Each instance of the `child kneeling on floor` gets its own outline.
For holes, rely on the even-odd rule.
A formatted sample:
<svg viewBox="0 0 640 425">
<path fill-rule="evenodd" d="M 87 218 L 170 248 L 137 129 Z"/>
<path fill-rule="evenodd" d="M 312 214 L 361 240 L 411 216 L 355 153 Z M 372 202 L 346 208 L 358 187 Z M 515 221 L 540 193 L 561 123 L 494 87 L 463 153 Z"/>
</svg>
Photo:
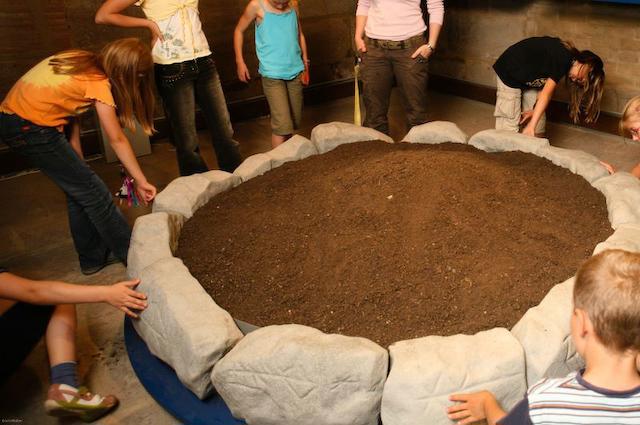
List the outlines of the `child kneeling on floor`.
<svg viewBox="0 0 640 425">
<path fill-rule="evenodd" d="M 303 93 L 302 86 L 308 84 L 308 74 L 303 78 L 309 63 L 305 38 L 300 26 L 297 2 L 289 0 L 251 0 L 239 20 L 234 32 L 234 46 L 238 78 L 243 82 L 248 82 L 250 74 L 243 57 L 242 49 L 245 31 L 252 21 L 256 21 L 255 36 L 255 43 L 259 64 L 259 72 L 262 77 L 262 87 L 270 108 L 272 135 L 272 147 L 276 147 L 290 138 L 300 125 L 303 103 Z"/>
<path fill-rule="evenodd" d="M 640 375 L 636 367 L 636 358 L 640 352 L 640 254 L 617 250 L 607 250 L 587 260 L 577 273 L 573 295 L 574 308 L 571 318 L 571 335 L 577 351 L 585 361 L 586 368 L 557 379 L 543 379 L 529 388 L 526 396 L 506 415 L 493 395 L 487 391 L 468 394 L 455 394 L 449 398 L 457 404 L 447 409 L 448 417 L 460 424 L 469 424 L 485 419 L 490 425 L 561 424 L 593 423 L 604 424 L 640 424 Z"/>
</svg>

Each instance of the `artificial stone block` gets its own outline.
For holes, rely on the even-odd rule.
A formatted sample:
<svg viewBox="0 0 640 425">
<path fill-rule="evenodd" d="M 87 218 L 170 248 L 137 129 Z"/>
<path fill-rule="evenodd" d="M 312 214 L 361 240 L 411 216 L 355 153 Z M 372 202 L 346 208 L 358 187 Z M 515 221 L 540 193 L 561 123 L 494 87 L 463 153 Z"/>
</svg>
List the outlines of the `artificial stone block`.
<svg viewBox="0 0 640 425">
<path fill-rule="evenodd" d="M 412 127 L 403 140 L 403 142 L 429 144 L 437 144 L 450 142 L 466 144 L 468 137 L 457 125 L 451 122 L 443 121 L 436 121 Z"/>
<path fill-rule="evenodd" d="M 549 143 L 547 139 L 537 138 L 528 136 L 518 133 L 502 130 L 484 130 L 473 135 L 469 140 L 469 144 L 479 149 L 489 152 L 520 151 L 527 153 L 531 153 L 535 154 L 538 150 L 544 147 L 548 147 Z"/>
<path fill-rule="evenodd" d="M 338 146 L 343 144 L 350 143 L 373 140 L 381 140 L 388 143 L 393 143 L 393 139 L 386 135 L 376 130 L 370 128 L 358 126 L 351 124 L 339 122 L 331 122 L 333 123 L 320 124 L 313 129 L 311 135 L 311 140 L 314 144 L 319 154 L 325 153 L 334 149 Z"/>
<path fill-rule="evenodd" d="M 191 218 L 197 209 L 208 202 L 212 197 L 237 185 L 238 183 L 237 177 L 229 173 L 222 171 L 216 170 L 205 173 L 182 177 L 175 179 L 162 191 L 156 197 L 153 206 L 153 212 L 167 212 L 180 214 L 187 218 Z"/>
<path fill-rule="evenodd" d="M 570 170 L 573 173 L 581 176 L 590 183 L 592 183 L 601 178 L 610 175 L 606 169 L 595 156 L 582 151 L 566 149 L 550 146 L 546 146 L 539 149 L 535 154 L 549 160 L 554 164 Z"/>
<path fill-rule="evenodd" d="M 390 346 L 391 369 L 384 388 L 381 411 L 383 425 L 427 424 L 432 425 L 452 425 L 446 414 L 446 408 L 452 404 L 448 398 L 450 394 L 464 392 L 473 392 L 487 389 L 494 393 L 504 408 L 509 409 L 522 398 L 526 390 L 524 354 L 521 346 L 508 330 L 500 327 L 473 335 L 433 336 L 397 342 Z"/>
<path fill-rule="evenodd" d="M 142 270 L 160 260 L 167 258 L 172 258 L 177 246 L 179 235 L 185 218 L 182 215 L 163 212 L 159 212 L 138 217 L 135 222 L 132 232 L 128 254 L 127 265 L 127 273 L 130 278 L 137 278 L 140 274 Z"/>
<path fill-rule="evenodd" d="M 233 174 L 238 177 L 244 182 L 257 176 L 262 175 L 272 169 L 271 158 L 267 153 L 258 153 L 245 159 L 239 167 L 235 170 Z"/>
<path fill-rule="evenodd" d="M 613 228 L 616 229 L 624 224 L 640 224 L 640 180 L 629 173 L 625 172 L 616 172 L 615 174 L 599 179 L 593 183 L 593 186 L 602 192 L 606 198 L 609 215 L 609 220 Z"/>
<path fill-rule="evenodd" d="M 318 153 L 316 147 L 310 140 L 299 135 L 295 135 L 277 147 L 266 153 L 271 159 L 271 169 L 276 168 L 287 162 L 303 159 Z"/>
<path fill-rule="evenodd" d="M 575 350 L 570 342 L 570 321 L 573 305 L 573 288 L 575 279 L 571 278 L 564 282 L 553 287 L 538 306 L 530 308 L 516 325 L 512 328 L 511 332 L 521 344 L 525 351 L 528 386 L 532 385 L 545 376 L 548 370 L 566 370 L 568 362 L 573 362 L 576 355 Z"/>
<path fill-rule="evenodd" d="M 618 227 L 609 238 L 597 245 L 594 250 L 593 255 L 595 255 L 607 249 L 620 249 L 632 252 L 640 252 L 640 223 L 631 223 L 629 224 L 624 224 Z"/>
<path fill-rule="evenodd" d="M 316 329 L 299 325 L 281 325 L 261 328 L 245 336 L 214 368 L 211 378 L 217 391 L 221 395 L 235 417 L 244 419 L 249 425 L 377 425 L 378 421 L 382 391 L 388 368 L 388 352 L 368 339 L 325 334 Z"/>
<path fill-rule="evenodd" d="M 216 304 L 178 258 L 169 258 L 161 260 L 142 270 L 139 276 L 141 282 L 137 289 L 148 296 L 148 306 L 141 314 L 139 319 L 133 321 L 136 330 L 146 343 L 152 353 L 174 369 L 181 382 L 199 398 L 207 397 L 212 391 L 210 376 L 214 364 L 243 336 L 230 315 Z"/>
</svg>

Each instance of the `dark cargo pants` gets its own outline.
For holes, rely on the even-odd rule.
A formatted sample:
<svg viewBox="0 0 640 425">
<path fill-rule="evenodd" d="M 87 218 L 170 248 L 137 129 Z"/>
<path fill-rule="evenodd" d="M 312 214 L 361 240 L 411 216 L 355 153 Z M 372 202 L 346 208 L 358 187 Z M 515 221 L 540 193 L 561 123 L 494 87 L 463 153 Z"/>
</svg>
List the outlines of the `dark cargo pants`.
<svg viewBox="0 0 640 425">
<path fill-rule="evenodd" d="M 388 114 L 391 90 L 395 78 L 404 98 L 408 121 L 410 126 L 426 123 L 426 93 L 428 77 L 428 62 L 420 56 L 414 59 L 410 57 L 420 45 L 426 43 L 421 35 L 405 40 L 405 48 L 384 48 L 384 42 L 366 38 L 367 52 L 363 54 L 361 69 L 361 76 L 363 83 L 363 99 L 366 110 L 364 125 L 387 134 L 389 133 Z"/>
</svg>

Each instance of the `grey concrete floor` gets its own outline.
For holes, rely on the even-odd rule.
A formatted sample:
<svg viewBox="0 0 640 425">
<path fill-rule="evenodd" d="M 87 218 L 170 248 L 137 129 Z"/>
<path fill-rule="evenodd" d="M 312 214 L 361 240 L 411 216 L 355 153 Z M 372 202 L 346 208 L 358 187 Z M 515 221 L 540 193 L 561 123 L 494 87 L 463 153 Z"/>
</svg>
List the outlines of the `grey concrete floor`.
<svg viewBox="0 0 640 425">
<path fill-rule="evenodd" d="M 4 208 L 0 209 L 0 263 L 14 272 L 31 278 L 63 280 L 76 283 L 105 284 L 125 279 L 125 268 L 116 264 L 89 278 L 80 274 L 67 223 L 65 201 L 61 192 L 48 178 L 37 172 L 0 181 Z M 174 424 L 179 422 L 163 410 L 146 392 L 137 379 L 129 363 L 123 341 L 123 315 L 108 305 L 80 305 L 78 309 L 79 328 L 77 341 L 80 373 L 84 382 L 95 392 L 116 394 L 122 401 L 117 411 L 101 420 L 100 424 Z M 42 341 L 20 368 L 0 390 L 0 420 L 15 419 L 24 424 L 40 424 L 71 423 L 46 416 L 42 406 L 48 385 L 48 368 L 45 348 Z M 567 125 L 549 123 L 548 130 L 550 141 L 555 146 L 583 150 L 611 163 L 619 169 L 629 171 L 640 159 L 640 145 L 615 136 Z M 493 127 L 493 106 L 456 97 L 430 93 L 430 120 L 451 120 L 469 135 Z M 139 159 L 147 178 L 161 190 L 178 175 L 174 152 L 170 144 L 166 142 L 153 144 L 153 154 Z M 353 98 L 346 98 L 306 108 L 300 133 L 308 138 L 312 128 L 319 123 L 334 121 L 352 122 Z M 234 124 L 237 139 L 245 156 L 271 149 L 268 117 L 253 120 Z M 390 114 L 391 136 L 398 142 L 407 131 L 399 94 L 394 93 Z M 98 159 L 90 163 L 110 188 L 116 189 L 119 182 L 118 167 Z M 202 151 L 211 167 L 216 164 L 206 131 L 200 134 Z M 149 207 L 122 209 L 132 225 L 135 218 L 150 211 Z M 0 340 L 0 346 L 11 342 Z"/>
</svg>

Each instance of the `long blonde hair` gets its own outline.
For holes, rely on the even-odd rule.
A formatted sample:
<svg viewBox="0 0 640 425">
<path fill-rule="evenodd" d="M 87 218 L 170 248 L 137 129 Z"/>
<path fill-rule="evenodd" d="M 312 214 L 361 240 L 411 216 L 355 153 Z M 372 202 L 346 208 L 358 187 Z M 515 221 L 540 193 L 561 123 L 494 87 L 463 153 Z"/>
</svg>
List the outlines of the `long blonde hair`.
<svg viewBox="0 0 640 425">
<path fill-rule="evenodd" d="M 581 64 L 588 66 L 589 71 L 586 80 L 582 86 L 567 78 L 566 82 L 569 88 L 571 99 L 569 107 L 569 113 L 572 120 L 576 123 L 583 117 L 585 123 L 593 123 L 598 119 L 600 112 L 600 105 L 604 89 L 605 75 L 603 62 L 600 57 L 591 51 L 587 50 L 578 50 L 571 42 L 563 41 L 564 45 L 571 53 L 574 60 Z"/>
<path fill-rule="evenodd" d="M 146 134 L 152 134 L 155 130 L 153 124 L 153 112 L 155 101 L 153 90 L 153 61 L 149 47 L 136 38 L 127 38 L 114 41 L 106 45 L 99 54 L 83 50 L 69 50 L 56 54 L 49 62 L 56 74 L 81 75 L 85 78 L 99 78 L 108 77 L 111 84 L 111 90 L 116 106 L 119 119 L 122 126 L 131 130 L 135 130 L 135 123 L 136 117 Z"/>
<path fill-rule="evenodd" d="M 640 96 L 636 96 L 628 101 L 624 109 L 621 120 L 619 124 L 619 130 L 622 135 L 627 136 L 630 134 L 628 129 L 631 121 L 640 121 Z"/>
</svg>

